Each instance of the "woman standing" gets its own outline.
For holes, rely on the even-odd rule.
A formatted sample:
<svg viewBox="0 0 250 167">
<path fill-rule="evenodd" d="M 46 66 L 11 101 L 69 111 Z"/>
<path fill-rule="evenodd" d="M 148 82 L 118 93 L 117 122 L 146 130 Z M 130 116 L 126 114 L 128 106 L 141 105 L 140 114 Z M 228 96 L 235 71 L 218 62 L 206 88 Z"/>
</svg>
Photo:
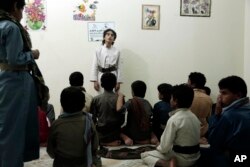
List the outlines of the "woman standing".
<svg viewBox="0 0 250 167">
<path fill-rule="evenodd" d="M 99 92 L 101 88 L 100 81 L 101 76 L 103 73 L 110 72 L 116 75 L 117 79 L 117 83 L 115 89 L 116 93 L 120 88 L 120 85 L 122 82 L 121 66 L 122 62 L 120 55 L 120 51 L 116 49 L 113 45 L 117 35 L 115 31 L 111 29 L 108 29 L 104 31 L 103 36 L 102 46 L 97 49 L 95 53 L 91 74 L 91 82 L 94 82 L 94 89 Z"/>
<path fill-rule="evenodd" d="M 39 157 L 39 145 L 37 99 L 37 93 L 33 78 L 30 74 L 28 67 L 35 63 L 34 59 L 39 59 L 39 50 L 31 50 L 31 44 L 29 36 L 25 29 L 24 29 L 20 23 L 25 2 L 24 0 L 1 0 L 0 3 L 0 167 L 23 167 L 23 162 L 32 160 Z"/>
</svg>

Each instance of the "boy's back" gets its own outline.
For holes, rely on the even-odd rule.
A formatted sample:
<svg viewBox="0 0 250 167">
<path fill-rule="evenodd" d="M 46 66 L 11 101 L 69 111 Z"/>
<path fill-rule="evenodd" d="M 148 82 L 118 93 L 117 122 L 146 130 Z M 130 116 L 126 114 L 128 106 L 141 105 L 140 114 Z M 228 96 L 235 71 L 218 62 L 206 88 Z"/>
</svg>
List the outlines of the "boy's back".
<svg viewBox="0 0 250 167">
<path fill-rule="evenodd" d="M 200 123 L 198 119 L 190 110 L 183 108 L 180 109 L 178 109 L 171 112 L 171 116 L 168 121 L 167 126 L 162 136 L 162 138 L 169 138 L 170 135 L 171 137 L 173 132 L 174 141 L 173 145 L 182 145 L 189 146 L 196 145 L 199 141 L 200 132 L 199 134 L 200 127 Z M 164 144 L 164 140 L 160 142 Z"/>
<path fill-rule="evenodd" d="M 169 112 L 171 112 L 171 108 L 170 104 L 166 102 L 161 100 L 162 101 L 157 102 L 154 106 L 153 111 L 153 123 L 152 121 L 153 126 L 153 130 L 159 140 L 165 128 L 167 122 L 169 118 Z"/>
<path fill-rule="evenodd" d="M 200 131 L 200 122 L 196 116 L 191 112 L 190 107 L 192 103 L 194 94 L 193 90 L 188 86 L 184 84 L 180 84 L 182 85 L 177 85 L 173 87 L 172 97 L 170 102 L 171 106 L 174 110 L 170 113 L 170 117 L 168 121 L 165 129 L 161 137 L 160 145 L 158 146 L 156 151 L 142 153 L 141 156 L 144 162 L 150 166 L 166 166 L 171 158 L 175 157 L 177 161 L 177 166 L 184 167 L 188 167 L 194 165 L 197 160 L 199 159 L 200 155 L 199 149 L 200 149 L 199 145 Z"/>
<path fill-rule="evenodd" d="M 84 154 L 84 148 L 86 147 L 83 141 L 84 131 L 85 133 L 85 127 L 84 125 L 85 121 L 85 117 L 82 116 L 82 113 L 79 113 L 75 115 L 70 117 L 59 116 L 59 118 L 52 124 L 51 129 L 52 134 L 50 136 L 53 140 L 53 141 L 57 143 L 56 150 L 55 150 L 58 155 L 59 153 L 59 156 L 71 158 L 82 157 Z"/>
<path fill-rule="evenodd" d="M 100 142 L 101 145 L 119 145 L 120 143 L 120 127 L 123 121 L 122 120 L 122 114 L 117 112 L 116 109 L 116 104 L 118 97 L 119 96 L 112 91 L 117 83 L 116 76 L 112 73 L 107 72 L 102 75 L 101 80 L 101 85 L 104 89 L 104 93 L 93 98 L 90 111 L 93 115 L 93 119 L 96 124 L 97 129 Z"/>
<path fill-rule="evenodd" d="M 94 120 L 97 116 L 98 118 L 97 126 L 100 127 L 106 126 L 110 124 L 116 124 L 120 121 L 119 118 L 121 114 L 117 112 L 116 111 L 116 103 L 118 96 L 114 92 L 110 92 L 106 91 L 104 93 L 93 98 L 92 104 L 91 107 L 91 113 L 93 114 Z"/>
<path fill-rule="evenodd" d="M 73 115 L 62 115 L 52 124 L 49 139 L 47 150 L 50 156 L 55 158 L 55 162 L 53 163 L 58 166 L 62 165 L 67 166 L 75 166 L 72 164 L 78 165 L 83 167 L 86 166 L 87 158 L 87 141 L 84 140 L 84 136 L 86 129 L 86 114 L 81 112 L 79 112 Z M 96 136 L 92 142 L 92 150 L 97 150 L 98 145 L 98 141 Z M 91 130 L 92 132 L 90 133 L 93 133 L 94 129 L 92 124 Z"/>
<path fill-rule="evenodd" d="M 87 113 L 81 112 L 84 106 L 85 96 L 81 89 L 74 87 L 68 87 L 63 90 L 61 94 L 60 100 L 63 110 L 63 112 L 56 121 L 54 121 L 51 127 L 48 140 L 47 151 L 50 157 L 54 159 L 53 167 L 88 167 L 93 164 L 97 164 L 96 152 L 97 152 L 99 142 L 97 134 L 91 116 Z"/>
<path fill-rule="evenodd" d="M 152 107 L 150 103 L 146 100 L 142 98 L 136 97 L 134 97 L 134 98 L 126 102 L 124 106 L 127 109 L 128 113 L 127 119 L 127 123 L 124 129 L 124 133 L 128 135 L 131 138 L 136 141 L 146 140 L 151 138 L 151 135 L 152 129 L 150 125 L 151 118 L 152 114 Z M 136 114 L 138 112 L 146 112 L 144 113 L 140 113 L 143 118 L 144 118 L 143 121 L 148 124 L 149 124 L 149 128 L 144 129 L 137 125 L 139 120 L 136 118 Z M 141 110 L 137 109 L 137 112 L 135 111 L 136 103 L 136 102 L 141 104 L 143 108 L 143 110 Z"/>
<path fill-rule="evenodd" d="M 198 119 L 190 110 L 181 108 L 183 109 L 178 109 L 172 112 L 173 114 L 168 121 L 165 129 L 161 137 L 161 141 L 160 144 L 157 149 L 161 152 L 163 153 L 170 152 L 175 156 L 177 160 L 177 164 L 180 166 L 186 166 L 186 164 L 190 163 L 190 165 L 199 158 L 199 152 L 190 154 L 191 153 L 180 153 L 179 151 L 180 147 L 182 151 L 184 145 L 186 147 L 190 146 L 194 146 L 198 144 L 199 143 L 200 133 L 200 123 Z M 173 150 L 169 151 L 172 146 L 173 146 Z"/>
<path fill-rule="evenodd" d="M 118 96 L 114 92 L 110 91 L 104 91 L 104 93 L 93 98 L 93 100 L 91 106 L 91 112 L 93 115 L 94 122 L 96 122 L 96 126 L 98 133 L 100 142 L 103 143 L 107 143 L 111 142 L 115 140 L 119 140 L 120 131 L 120 127 L 123 122 L 123 119 L 122 114 L 116 111 L 116 103 Z"/>
</svg>

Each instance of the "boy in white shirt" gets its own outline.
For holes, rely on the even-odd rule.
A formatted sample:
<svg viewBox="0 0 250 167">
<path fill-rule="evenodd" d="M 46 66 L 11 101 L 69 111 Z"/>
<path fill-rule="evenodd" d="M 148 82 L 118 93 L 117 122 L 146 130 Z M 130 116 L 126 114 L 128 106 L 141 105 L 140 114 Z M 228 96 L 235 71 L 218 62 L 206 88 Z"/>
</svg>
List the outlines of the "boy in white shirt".
<svg viewBox="0 0 250 167">
<path fill-rule="evenodd" d="M 115 88 L 115 92 L 116 92 L 120 89 L 120 85 L 122 82 L 122 72 L 121 68 L 122 64 L 122 60 L 120 55 L 120 51 L 115 47 L 113 46 L 117 36 L 116 32 L 112 29 L 106 29 L 103 33 L 103 37 L 102 46 L 98 47 L 95 52 L 94 58 L 91 71 L 91 76 L 90 81 L 94 83 L 94 88 L 99 94 L 104 92 L 104 91 L 101 86 L 100 79 L 103 74 L 108 72 L 112 73 L 116 76 L 117 80 L 117 82 Z"/>
<path fill-rule="evenodd" d="M 199 159 L 200 155 L 199 149 L 200 127 L 200 122 L 198 119 L 189 109 L 192 103 L 194 94 L 193 89 L 183 83 L 182 85 L 177 85 L 173 87 L 173 92 L 171 100 L 171 106 L 173 110 L 170 114 L 171 116 L 168 121 L 165 129 L 161 137 L 160 143 L 156 150 L 147 152 L 141 154 L 141 157 L 144 163 L 146 163 L 149 167 L 160 166 L 164 167 L 169 165 L 169 160 L 173 157 L 175 157 L 177 161 L 177 166 L 182 167 L 187 167 L 193 165 Z"/>
</svg>

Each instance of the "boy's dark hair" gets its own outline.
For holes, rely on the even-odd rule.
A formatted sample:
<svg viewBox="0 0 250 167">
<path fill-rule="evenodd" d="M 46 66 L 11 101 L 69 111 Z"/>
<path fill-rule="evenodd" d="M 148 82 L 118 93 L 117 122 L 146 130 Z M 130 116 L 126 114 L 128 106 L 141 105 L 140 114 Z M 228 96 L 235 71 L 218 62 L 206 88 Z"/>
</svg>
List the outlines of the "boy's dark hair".
<svg viewBox="0 0 250 167">
<path fill-rule="evenodd" d="M 17 6 L 16 5 L 17 9 L 21 9 L 24 8 L 25 4 L 25 0 L 0 0 L 0 9 L 6 11 L 6 12 L 10 12 L 15 9 L 14 8 L 15 2 Z"/>
<path fill-rule="evenodd" d="M 177 85 L 173 86 L 173 94 L 172 92 L 173 99 L 177 101 L 178 108 L 189 108 L 192 104 L 193 99 L 194 95 L 194 92 L 192 88 L 186 84 L 180 84 L 182 85 Z"/>
<path fill-rule="evenodd" d="M 134 81 L 131 85 L 131 88 L 133 92 L 134 96 L 140 97 L 143 98 L 145 97 L 145 95 L 147 87 L 145 83 L 143 81 L 137 80 L 138 81 Z"/>
<path fill-rule="evenodd" d="M 162 100 L 169 103 L 171 98 L 172 92 L 172 85 L 165 83 L 161 83 L 163 84 L 160 84 L 157 88 L 159 92 L 163 97 Z"/>
<path fill-rule="evenodd" d="M 64 112 L 71 113 L 77 112 L 82 110 L 85 105 L 85 96 L 81 89 L 77 87 L 68 87 L 64 89 L 63 90 L 61 94 L 60 99 L 61 105 L 64 111 Z"/>
<path fill-rule="evenodd" d="M 106 44 L 105 43 L 105 40 L 104 39 L 107 33 L 110 31 L 114 34 L 114 40 L 115 40 L 117 36 L 116 32 L 112 29 L 107 29 L 103 32 L 103 36 L 102 45 Z M 114 43 L 115 42 L 112 42 L 112 46 Z"/>
<path fill-rule="evenodd" d="M 83 86 L 84 81 L 84 77 L 82 73 L 77 71 L 72 73 L 71 74 L 69 78 L 69 81 L 71 86 Z"/>
<path fill-rule="evenodd" d="M 117 81 L 116 76 L 112 73 L 104 73 L 101 78 L 101 86 L 107 91 L 111 91 L 115 88 Z"/>
<path fill-rule="evenodd" d="M 247 86 L 244 80 L 241 78 L 237 76 L 228 76 L 228 77 L 221 79 L 218 84 L 220 90 L 221 89 L 228 89 L 230 92 L 235 93 L 240 93 L 242 98 L 247 96 Z"/>
<path fill-rule="evenodd" d="M 194 87 L 194 88 L 198 88 L 202 89 L 204 86 L 206 82 L 206 78 L 205 78 L 204 74 L 203 74 L 199 72 L 192 72 L 191 74 L 190 72 L 189 79 L 191 83 Z"/>
<path fill-rule="evenodd" d="M 209 95 L 211 94 L 211 90 L 208 86 L 204 86 L 204 88 L 202 89 L 204 89 L 206 94 Z"/>
</svg>

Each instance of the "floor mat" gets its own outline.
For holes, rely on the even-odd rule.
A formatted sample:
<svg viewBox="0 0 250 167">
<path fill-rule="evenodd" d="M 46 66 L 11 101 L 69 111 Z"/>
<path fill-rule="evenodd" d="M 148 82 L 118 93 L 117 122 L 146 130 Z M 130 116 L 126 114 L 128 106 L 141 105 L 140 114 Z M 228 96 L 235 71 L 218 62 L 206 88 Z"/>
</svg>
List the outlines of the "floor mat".
<svg viewBox="0 0 250 167">
<path fill-rule="evenodd" d="M 100 156 L 104 158 L 117 159 L 141 159 L 140 154 L 146 151 L 151 151 L 156 149 L 156 147 L 154 146 L 139 146 L 141 147 L 133 148 L 126 148 L 126 147 L 114 150 L 108 149 L 110 148 L 103 147 L 100 149 L 98 153 L 99 155 Z"/>
</svg>

